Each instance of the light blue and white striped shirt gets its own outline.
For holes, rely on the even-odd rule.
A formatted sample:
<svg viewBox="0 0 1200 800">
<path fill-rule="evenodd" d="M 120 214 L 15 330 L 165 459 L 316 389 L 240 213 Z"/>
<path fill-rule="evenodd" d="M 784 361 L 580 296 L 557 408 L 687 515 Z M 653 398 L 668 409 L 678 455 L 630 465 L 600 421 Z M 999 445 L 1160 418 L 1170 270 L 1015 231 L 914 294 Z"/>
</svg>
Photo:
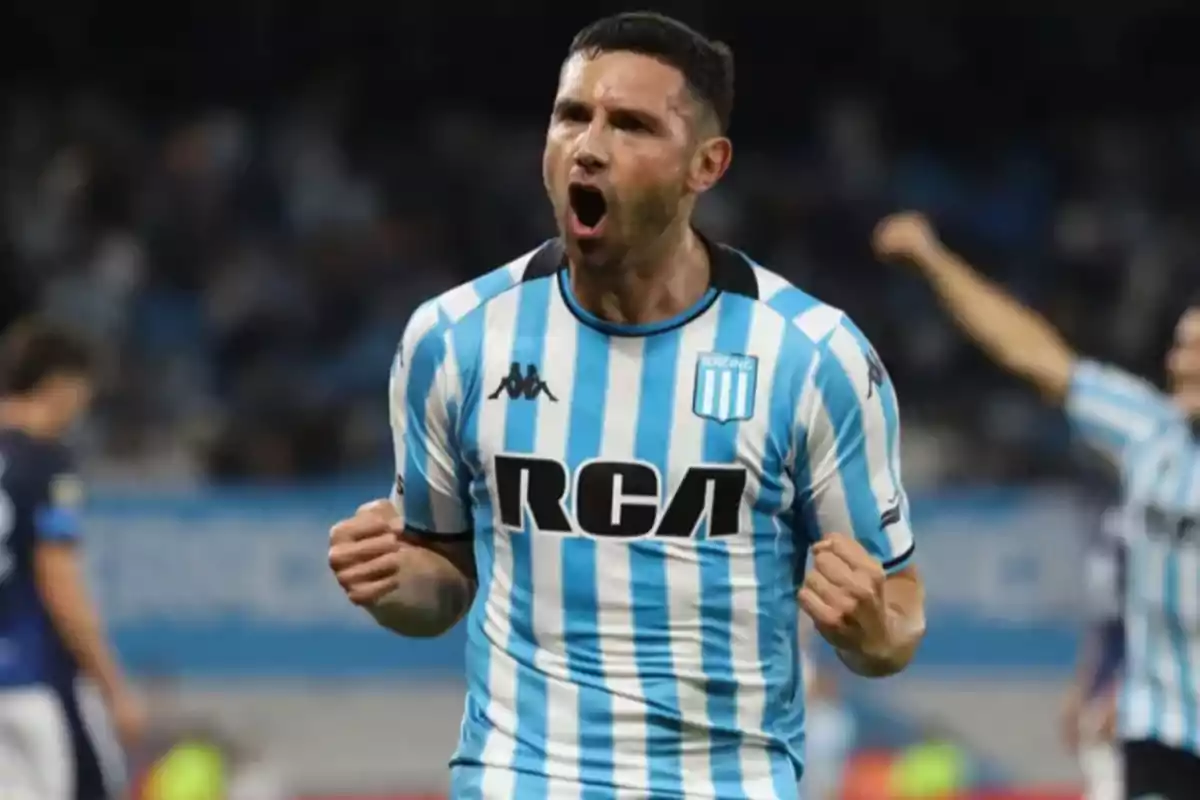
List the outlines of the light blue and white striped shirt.
<svg viewBox="0 0 1200 800">
<path fill-rule="evenodd" d="M 1120 470 L 1123 490 L 1120 527 L 1127 550 L 1125 597 L 1126 657 L 1120 704 L 1120 733 L 1125 740 L 1149 739 L 1200 754 L 1200 548 L 1200 446 L 1187 419 L 1167 396 L 1143 380 L 1113 368 L 1082 360 L 1076 366 L 1067 402 L 1068 415 L 1081 437 L 1107 455 Z"/>
<path fill-rule="evenodd" d="M 795 798 L 803 741 L 803 686 L 798 664 L 796 591 L 810 543 L 826 532 L 851 532 L 891 571 L 908 564 L 914 548 L 899 466 L 899 422 L 895 394 L 873 350 L 850 320 L 732 250 L 711 243 L 712 287 L 695 307 L 666 322 L 631 328 L 594 318 L 574 300 L 560 242 L 552 241 L 508 265 L 423 305 L 407 328 L 391 378 L 398 481 L 410 533 L 473 539 L 480 588 L 468 618 L 466 710 L 452 772 L 453 798 Z"/>
</svg>

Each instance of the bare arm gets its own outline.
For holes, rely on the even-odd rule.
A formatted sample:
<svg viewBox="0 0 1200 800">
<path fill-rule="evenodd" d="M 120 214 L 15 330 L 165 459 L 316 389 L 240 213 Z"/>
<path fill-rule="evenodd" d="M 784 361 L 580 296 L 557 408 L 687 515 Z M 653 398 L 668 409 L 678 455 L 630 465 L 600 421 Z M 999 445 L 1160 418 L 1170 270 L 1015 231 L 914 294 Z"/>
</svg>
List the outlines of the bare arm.
<svg viewBox="0 0 1200 800">
<path fill-rule="evenodd" d="M 466 613 L 474 599 L 477 585 L 470 543 L 441 544 L 416 542 L 402 546 L 398 556 L 398 583 L 393 590 L 367 607 L 373 618 L 382 626 L 404 636 L 416 638 L 429 638 L 443 635 L 456 625 Z M 412 537 L 402 537 L 404 542 L 413 542 Z"/>
<path fill-rule="evenodd" d="M 367 610 L 379 624 L 401 635 L 416 638 L 429 638 L 443 635 L 459 621 L 473 600 L 475 589 L 474 564 L 469 542 L 436 542 L 405 532 L 403 519 L 392 500 L 381 499 L 362 505 L 353 517 L 337 524 L 331 531 L 330 566 L 351 601 Z"/>
<path fill-rule="evenodd" d="M 946 248 L 923 218 L 916 214 L 899 214 L 884 220 L 875 232 L 875 248 L 882 257 L 908 259 L 919 269 L 957 325 L 1002 367 L 1034 384 L 1049 401 L 1060 405 L 1067 396 L 1076 355 L 1057 330 L 1040 314 L 1023 305 L 997 284 L 981 275 L 959 256 Z"/>
<path fill-rule="evenodd" d="M 86 588 L 80 556 L 76 547 L 71 543 L 45 542 L 38 545 L 34 557 L 36 586 L 60 638 L 86 674 L 95 680 L 104 696 L 110 699 L 124 693 L 126 689 L 124 677 L 107 643 L 99 616 Z"/>
<path fill-rule="evenodd" d="M 924 590 L 923 583 L 915 567 L 909 566 L 887 577 L 883 587 L 886 628 L 882 645 L 877 651 L 837 649 L 838 656 L 846 666 L 854 672 L 865 677 L 886 677 L 902 671 L 912 660 L 925 633 Z"/>
</svg>

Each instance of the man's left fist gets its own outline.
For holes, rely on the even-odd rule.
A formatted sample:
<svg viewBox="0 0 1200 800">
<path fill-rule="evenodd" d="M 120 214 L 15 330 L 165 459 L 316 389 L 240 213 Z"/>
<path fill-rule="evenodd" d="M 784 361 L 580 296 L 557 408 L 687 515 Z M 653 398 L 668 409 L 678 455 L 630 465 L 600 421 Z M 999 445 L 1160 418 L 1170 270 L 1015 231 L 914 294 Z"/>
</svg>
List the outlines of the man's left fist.
<svg viewBox="0 0 1200 800">
<path fill-rule="evenodd" d="M 817 629 L 826 640 L 836 648 L 866 655 L 877 649 L 885 647 L 888 639 L 888 623 L 883 591 L 886 575 L 881 565 L 852 537 L 835 533 L 826 536 L 814 545 L 812 552 L 812 565 L 798 594 L 799 604 L 813 620 Z"/>
</svg>

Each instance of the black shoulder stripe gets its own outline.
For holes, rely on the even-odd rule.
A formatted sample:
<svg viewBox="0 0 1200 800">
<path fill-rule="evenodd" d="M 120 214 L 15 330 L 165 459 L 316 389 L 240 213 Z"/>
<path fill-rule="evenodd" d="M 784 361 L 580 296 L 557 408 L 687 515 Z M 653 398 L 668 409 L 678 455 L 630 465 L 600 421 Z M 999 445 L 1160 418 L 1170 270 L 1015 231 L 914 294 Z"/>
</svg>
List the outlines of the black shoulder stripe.
<svg viewBox="0 0 1200 800">
<path fill-rule="evenodd" d="M 561 239 L 555 238 L 546 242 L 532 255 L 525 268 L 520 281 L 525 282 L 552 276 L 560 270 L 565 264 L 565 247 Z"/>
<path fill-rule="evenodd" d="M 711 263 L 711 285 L 720 291 L 744 296 L 755 300 L 759 300 L 758 280 L 751 263 L 742 253 L 726 245 L 710 241 L 697 230 L 697 233 L 708 249 Z"/>
</svg>

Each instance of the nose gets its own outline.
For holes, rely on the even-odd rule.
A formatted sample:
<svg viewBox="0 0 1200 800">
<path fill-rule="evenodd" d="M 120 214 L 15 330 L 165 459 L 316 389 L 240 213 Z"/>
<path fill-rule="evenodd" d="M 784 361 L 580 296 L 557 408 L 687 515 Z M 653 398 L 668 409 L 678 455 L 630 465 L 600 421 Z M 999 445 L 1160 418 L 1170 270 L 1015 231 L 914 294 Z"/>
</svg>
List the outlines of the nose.
<svg viewBox="0 0 1200 800">
<path fill-rule="evenodd" d="M 604 133 L 594 121 L 580 136 L 575 150 L 573 159 L 576 166 L 589 174 L 604 170 L 610 162 L 604 140 Z"/>
<path fill-rule="evenodd" d="M 581 149 L 576 152 L 574 160 L 576 165 L 588 173 L 592 173 L 600 171 L 604 168 L 606 162 L 598 155 L 591 151 Z"/>
</svg>

